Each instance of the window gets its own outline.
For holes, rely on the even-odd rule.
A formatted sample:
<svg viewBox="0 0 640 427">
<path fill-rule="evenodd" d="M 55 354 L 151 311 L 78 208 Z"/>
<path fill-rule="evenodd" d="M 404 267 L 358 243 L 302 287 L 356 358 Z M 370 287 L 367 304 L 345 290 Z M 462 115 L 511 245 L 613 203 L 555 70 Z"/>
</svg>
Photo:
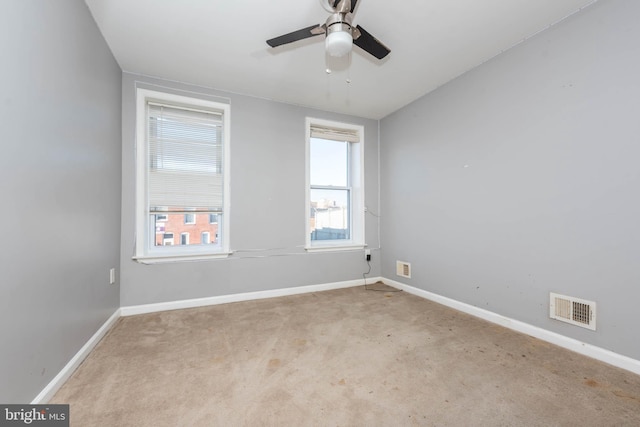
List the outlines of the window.
<svg viewBox="0 0 640 427">
<path fill-rule="evenodd" d="M 189 233 L 181 233 L 181 245 L 189 245 Z"/>
<path fill-rule="evenodd" d="M 363 149 L 363 127 L 316 119 L 307 118 L 306 126 L 307 130 L 306 157 L 307 196 L 306 209 L 307 238 L 306 243 L 307 250 L 364 247 Z"/>
<path fill-rule="evenodd" d="M 218 219 L 217 214 L 209 214 L 209 222 L 210 224 L 214 224 L 218 223 Z"/>
<path fill-rule="evenodd" d="M 229 133 L 229 106 L 218 102 L 158 92 L 139 88 L 137 94 L 136 122 L 137 127 L 136 198 L 136 253 L 134 258 L 146 262 L 170 261 L 185 258 L 207 258 L 228 255 Z M 189 231 L 213 234 L 217 236 L 215 241 L 205 244 L 189 237 Z M 216 224 L 207 221 L 213 214 L 216 218 Z M 179 246 L 174 240 L 174 233 L 180 236 Z"/>
<path fill-rule="evenodd" d="M 164 233 L 162 237 L 162 240 L 161 244 L 167 246 L 173 245 L 174 241 L 174 237 L 173 233 Z"/>
<path fill-rule="evenodd" d="M 204 244 L 210 244 L 210 232 L 202 232 L 201 235 L 201 243 Z"/>
</svg>

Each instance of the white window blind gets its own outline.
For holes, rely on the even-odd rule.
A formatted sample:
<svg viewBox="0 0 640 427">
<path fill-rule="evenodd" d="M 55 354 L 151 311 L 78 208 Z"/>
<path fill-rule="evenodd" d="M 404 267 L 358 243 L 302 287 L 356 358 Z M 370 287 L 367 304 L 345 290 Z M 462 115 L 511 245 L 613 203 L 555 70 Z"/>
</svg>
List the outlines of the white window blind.
<svg viewBox="0 0 640 427">
<path fill-rule="evenodd" d="M 343 141 L 355 143 L 359 142 L 359 132 L 354 129 L 344 129 L 319 125 L 315 124 L 311 124 L 310 129 L 310 137 L 313 138 L 325 139 L 337 141 Z"/>
<path fill-rule="evenodd" d="M 167 212 L 182 213 L 187 207 L 190 211 L 223 212 L 223 118 L 221 113 L 169 106 L 149 101 L 147 110 L 148 116 L 149 167 L 148 188 L 149 212 Z"/>
</svg>

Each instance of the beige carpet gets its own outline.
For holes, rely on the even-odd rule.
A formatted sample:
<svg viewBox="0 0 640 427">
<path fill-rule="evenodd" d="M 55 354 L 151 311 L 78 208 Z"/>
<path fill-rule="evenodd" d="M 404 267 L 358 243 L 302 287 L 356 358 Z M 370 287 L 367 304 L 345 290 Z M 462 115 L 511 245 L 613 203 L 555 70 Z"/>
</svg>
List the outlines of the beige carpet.
<svg viewBox="0 0 640 427">
<path fill-rule="evenodd" d="M 640 426 L 640 376 L 621 370 L 402 292 L 378 292 L 355 288 L 121 318 L 109 333 L 50 402 L 70 404 L 72 426 L 415 426 Z"/>
</svg>

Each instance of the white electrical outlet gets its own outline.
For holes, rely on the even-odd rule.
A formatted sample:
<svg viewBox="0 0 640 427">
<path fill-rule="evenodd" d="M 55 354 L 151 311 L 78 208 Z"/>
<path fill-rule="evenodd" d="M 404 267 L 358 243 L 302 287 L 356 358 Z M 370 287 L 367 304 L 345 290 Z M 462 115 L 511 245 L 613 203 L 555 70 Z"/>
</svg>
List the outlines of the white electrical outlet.
<svg viewBox="0 0 640 427">
<path fill-rule="evenodd" d="M 109 274 L 110 272 L 110 277 L 109 282 L 110 284 L 114 284 L 116 280 L 115 275 L 115 268 L 111 268 Z"/>
</svg>

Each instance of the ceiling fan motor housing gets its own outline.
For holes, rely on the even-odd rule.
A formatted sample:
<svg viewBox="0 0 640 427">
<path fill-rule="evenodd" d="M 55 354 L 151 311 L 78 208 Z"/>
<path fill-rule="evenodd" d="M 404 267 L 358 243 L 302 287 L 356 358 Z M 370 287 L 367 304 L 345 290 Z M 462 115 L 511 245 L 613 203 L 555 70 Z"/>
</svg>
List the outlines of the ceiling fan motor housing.
<svg viewBox="0 0 640 427">
<path fill-rule="evenodd" d="M 335 13 L 331 14 L 325 23 L 327 36 L 333 32 L 342 31 L 346 32 L 351 33 L 352 25 L 352 13 L 345 14 L 341 13 Z"/>
</svg>

